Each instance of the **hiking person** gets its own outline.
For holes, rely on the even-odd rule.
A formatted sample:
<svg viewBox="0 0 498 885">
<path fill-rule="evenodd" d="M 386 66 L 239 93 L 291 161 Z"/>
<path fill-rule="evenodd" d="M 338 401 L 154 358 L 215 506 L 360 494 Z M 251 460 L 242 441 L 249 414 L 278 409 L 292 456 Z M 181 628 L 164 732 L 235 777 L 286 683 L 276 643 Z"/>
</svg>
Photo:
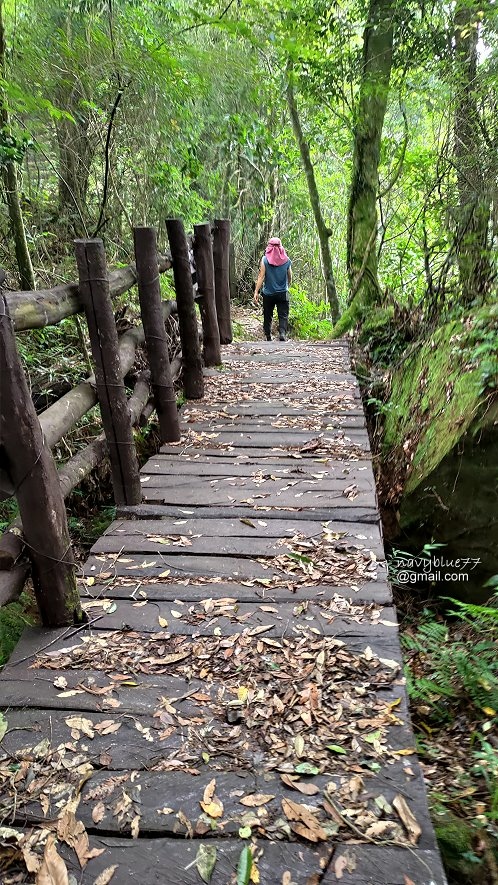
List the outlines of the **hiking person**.
<svg viewBox="0 0 498 885">
<path fill-rule="evenodd" d="M 277 309 L 279 324 L 279 338 L 281 342 L 286 340 L 289 309 L 289 287 L 292 281 L 291 262 L 279 238 L 273 236 L 268 242 L 264 255 L 261 261 L 259 272 L 255 287 L 254 301 L 257 306 L 259 302 L 259 292 L 262 287 L 263 294 L 263 318 L 264 332 L 267 340 L 271 340 L 271 326 L 275 305 Z"/>
</svg>

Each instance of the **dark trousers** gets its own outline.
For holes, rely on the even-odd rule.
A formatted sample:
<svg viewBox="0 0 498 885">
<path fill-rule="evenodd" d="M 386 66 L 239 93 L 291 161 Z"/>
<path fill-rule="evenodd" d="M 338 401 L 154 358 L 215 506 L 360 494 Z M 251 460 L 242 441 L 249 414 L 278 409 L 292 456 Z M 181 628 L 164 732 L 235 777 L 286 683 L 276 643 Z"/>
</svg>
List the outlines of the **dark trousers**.
<svg viewBox="0 0 498 885">
<path fill-rule="evenodd" d="M 274 295 L 267 295 L 263 294 L 264 333 L 267 338 L 271 337 L 271 326 L 275 306 L 277 307 L 277 311 L 279 323 L 279 333 L 286 333 L 287 329 L 289 310 L 289 301 L 286 293 L 278 293 Z"/>
</svg>

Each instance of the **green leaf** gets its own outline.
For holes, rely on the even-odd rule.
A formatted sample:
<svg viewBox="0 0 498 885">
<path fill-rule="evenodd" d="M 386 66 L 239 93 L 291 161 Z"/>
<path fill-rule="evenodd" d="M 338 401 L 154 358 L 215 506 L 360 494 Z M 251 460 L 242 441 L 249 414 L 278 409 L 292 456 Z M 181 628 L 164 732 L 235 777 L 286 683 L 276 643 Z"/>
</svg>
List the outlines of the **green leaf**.
<svg viewBox="0 0 498 885">
<path fill-rule="evenodd" d="M 294 768 L 295 772 L 299 774 L 310 775 L 315 775 L 319 774 L 320 770 L 319 768 L 315 766 L 308 762 L 304 762 L 299 764 Z"/>
<path fill-rule="evenodd" d="M 252 828 L 249 826 L 240 827 L 238 832 L 240 838 L 245 839 L 250 838 L 252 834 Z"/>
<path fill-rule="evenodd" d="M 7 731 L 8 725 L 7 721 L 1 712 L 0 713 L 0 740 L 2 740 L 5 735 Z"/>
<path fill-rule="evenodd" d="M 217 858 L 217 851 L 215 847 L 210 845 L 201 844 L 197 853 L 195 863 L 198 872 L 201 878 L 204 883 L 209 883 L 211 880 Z"/>
<path fill-rule="evenodd" d="M 327 744 L 327 749 L 338 754 L 346 755 L 347 754 L 347 750 L 342 747 L 338 745 L 332 744 L 328 745 Z"/>
<path fill-rule="evenodd" d="M 252 867 L 252 852 L 250 847 L 246 846 L 241 852 L 237 868 L 237 885 L 249 885 L 250 878 Z"/>
<path fill-rule="evenodd" d="M 369 743 L 373 743 L 379 740 L 382 735 L 382 734 L 381 730 L 378 730 L 374 732 L 363 736 L 365 741 Z"/>
</svg>

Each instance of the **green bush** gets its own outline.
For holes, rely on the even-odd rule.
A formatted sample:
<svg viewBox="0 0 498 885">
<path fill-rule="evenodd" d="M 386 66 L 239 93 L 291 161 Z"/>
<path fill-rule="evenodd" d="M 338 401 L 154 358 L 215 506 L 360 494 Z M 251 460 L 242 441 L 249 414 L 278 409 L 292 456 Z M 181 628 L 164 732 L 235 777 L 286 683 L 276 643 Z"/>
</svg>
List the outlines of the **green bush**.
<svg viewBox="0 0 498 885">
<path fill-rule="evenodd" d="M 312 301 L 305 292 L 296 286 L 292 286 L 290 292 L 290 303 L 289 330 L 294 337 L 305 339 L 323 339 L 329 337 L 332 327 L 328 303 L 323 300 L 316 302 Z"/>
</svg>

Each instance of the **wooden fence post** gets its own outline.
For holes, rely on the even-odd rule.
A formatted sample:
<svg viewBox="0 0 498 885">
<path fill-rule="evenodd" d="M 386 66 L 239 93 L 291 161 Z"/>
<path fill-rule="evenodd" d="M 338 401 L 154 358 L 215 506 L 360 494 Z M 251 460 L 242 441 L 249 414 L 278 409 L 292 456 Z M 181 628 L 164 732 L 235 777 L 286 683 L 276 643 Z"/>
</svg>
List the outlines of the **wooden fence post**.
<svg viewBox="0 0 498 885">
<path fill-rule="evenodd" d="M 55 628 L 81 622 L 83 618 L 78 593 L 64 501 L 55 464 L 42 432 L 18 355 L 13 327 L 4 298 L 0 290 L 0 441 L 7 463 L 8 473 L 14 487 L 24 528 L 24 533 L 33 567 L 33 580 L 36 597 L 43 626 Z"/>
<path fill-rule="evenodd" d="M 213 254 L 215 278 L 215 298 L 221 344 L 230 344 L 233 338 L 230 309 L 230 279 L 229 264 L 230 220 L 215 219 L 213 230 Z"/>
<path fill-rule="evenodd" d="M 177 219 L 166 219 L 166 225 L 172 258 L 180 336 L 182 348 L 183 384 L 185 397 L 189 399 L 201 399 L 204 394 L 204 381 L 202 371 L 202 364 L 192 282 L 191 270 L 188 253 L 188 246 L 182 220 Z"/>
<path fill-rule="evenodd" d="M 84 239 L 75 241 L 76 258 L 78 267 L 80 297 L 85 309 L 95 369 L 97 393 L 109 451 L 113 489 L 116 504 L 136 504 L 141 502 L 141 490 L 138 465 L 129 410 L 127 402 L 124 380 L 121 376 L 117 333 L 110 294 L 104 247 L 101 239 Z"/>
<path fill-rule="evenodd" d="M 221 364 L 220 337 L 216 310 L 215 295 L 214 268 L 212 246 L 211 226 L 207 223 L 205 224 L 194 225 L 194 240 L 193 245 L 199 293 L 199 305 L 203 329 L 203 348 L 205 365 L 209 367 Z"/>
<path fill-rule="evenodd" d="M 151 374 L 152 387 L 162 442 L 178 441 L 181 437 L 176 400 L 169 359 L 168 344 L 162 308 L 157 259 L 157 248 L 156 233 L 153 227 L 135 227 L 133 231 L 138 289 L 146 346 Z"/>
</svg>

